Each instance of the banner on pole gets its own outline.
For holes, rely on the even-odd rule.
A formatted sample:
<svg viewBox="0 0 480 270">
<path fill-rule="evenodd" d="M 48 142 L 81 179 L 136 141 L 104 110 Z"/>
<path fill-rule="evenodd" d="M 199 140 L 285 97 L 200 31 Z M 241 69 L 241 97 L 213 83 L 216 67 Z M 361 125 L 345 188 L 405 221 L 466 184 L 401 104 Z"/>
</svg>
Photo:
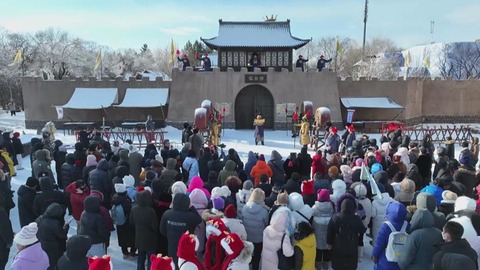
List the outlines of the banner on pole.
<svg viewBox="0 0 480 270">
<path fill-rule="evenodd" d="M 63 107 L 59 106 L 55 106 L 57 114 L 58 119 L 63 119 L 64 115 L 64 112 Z"/>
<path fill-rule="evenodd" d="M 354 109 L 347 109 L 347 120 L 346 118 L 347 122 L 346 120 L 347 123 L 351 123 L 353 122 L 353 118 L 355 111 Z"/>
</svg>

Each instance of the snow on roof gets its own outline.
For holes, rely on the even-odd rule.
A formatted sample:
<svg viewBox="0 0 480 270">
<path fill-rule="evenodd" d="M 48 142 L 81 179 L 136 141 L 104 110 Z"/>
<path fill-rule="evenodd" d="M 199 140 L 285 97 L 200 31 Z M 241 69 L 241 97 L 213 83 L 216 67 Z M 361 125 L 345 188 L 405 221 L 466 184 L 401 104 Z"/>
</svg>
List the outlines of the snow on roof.
<svg viewBox="0 0 480 270">
<path fill-rule="evenodd" d="M 309 39 L 303 39 L 297 38 L 291 35 L 290 26 L 290 21 L 262 22 L 239 22 L 225 21 L 219 20 L 219 27 L 218 36 L 210 39 L 200 38 L 204 43 L 211 48 L 216 49 L 223 47 L 252 47 L 256 48 L 273 47 L 285 48 L 285 47 L 297 49 L 312 41 Z"/>
<path fill-rule="evenodd" d="M 155 81 L 157 77 L 159 77 L 163 78 L 164 81 L 170 81 L 172 80 L 170 76 L 165 73 L 161 71 L 143 70 L 145 71 L 139 72 L 134 76 L 137 77 L 137 76 L 142 78 L 144 77 L 148 77 L 150 81 Z M 128 79 L 128 78 L 129 77 L 125 78 Z"/>
<path fill-rule="evenodd" d="M 365 108 L 386 109 L 403 109 L 404 107 L 396 103 L 389 98 L 385 97 L 352 97 L 348 98 L 341 98 L 341 101 L 343 105 L 347 108 Z"/>
<path fill-rule="evenodd" d="M 118 103 L 118 97 L 117 88 L 75 88 L 75 90 L 69 101 L 64 105 L 59 107 L 74 109 L 98 109 L 105 108 L 110 106 L 114 103 Z"/>
<path fill-rule="evenodd" d="M 167 98 L 168 100 L 169 88 L 127 88 L 125 96 L 122 103 L 119 105 L 114 105 L 117 107 L 128 107 L 143 108 L 156 107 L 163 106 L 168 103 Z"/>
</svg>

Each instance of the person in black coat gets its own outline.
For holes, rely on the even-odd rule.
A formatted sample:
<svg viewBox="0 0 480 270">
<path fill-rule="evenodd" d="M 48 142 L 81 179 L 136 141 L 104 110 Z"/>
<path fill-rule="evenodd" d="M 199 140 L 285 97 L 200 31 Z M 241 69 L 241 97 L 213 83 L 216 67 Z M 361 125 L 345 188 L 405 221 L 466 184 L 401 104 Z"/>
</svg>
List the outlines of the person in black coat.
<svg viewBox="0 0 480 270">
<path fill-rule="evenodd" d="M 0 269 L 5 269 L 8 259 L 11 247 L 13 243 L 14 234 L 11 222 L 4 207 L 4 202 L 5 200 L 1 193 L 0 196 L 0 251 Z"/>
<path fill-rule="evenodd" d="M 226 158 L 225 159 L 225 163 L 229 160 L 231 160 L 235 162 L 236 164 L 235 172 L 240 173 L 244 168 L 244 164 L 241 160 L 236 150 L 232 148 L 228 150 L 228 154 Z"/>
<path fill-rule="evenodd" d="M 65 163 L 61 164 L 60 173 L 58 179 L 62 179 L 61 187 L 65 188 L 73 182 L 74 182 L 80 179 L 79 175 L 77 175 L 77 171 L 74 164 L 75 162 L 75 158 L 74 154 L 67 154 L 65 158 Z"/>
<path fill-rule="evenodd" d="M 12 140 L 12 144 L 15 155 L 17 162 L 18 165 L 17 170 L 21 170 L 23 169 L 22 165 L 22 161 L 23 157 L 22 155 L 24 151 L 23 145 L 19 137 L 20 137 L 20 133 L 18 132 L 14 132 L 13 135 Z"/>
<path fill-rule="evenodd" d="M 150 269 L 151 263 L 149 259 L 151 255 L 156 253 L 158 232 L 158 222 L 155 211 L 152 206 L 153 200 L 150 191 L 145 190 L 137 193 L 137 204 L 131 210 L 129 218 L 130 224 L 134 227 L 135 233 L 135 246 L 138 250 L 137 269 L 144 269 L 145 260 L 147 260 L 148 269 Z"/>
<path fill-rule="evenodd" d="M 124 259 L 136 255 L 135 240 L 135 229 L 128 221 L 132 207 L 132 202 L 131 198 L 127 195 L 126 188 L 124 184 L 115 184 L 114 188 L 116 192 L 113 196 L 112 201 L 112 208 L 115 206 L 121 205 L 123 209 L 127 222 L 122 225 L 116 225 L 117 234 L 118 238 L 118 243 L 121 248 Z M 128 250 L 130 247 L 130 251 Z"/>
<path fill-rule="evenodd" d="M 107 209 L 111 209 L 111 199 L 113 187 L 111 182 L 108 176 L 108 161 L 102 158 L 98 164 L 96 169 L 90 172 L 89 175 L 90 189 L 100 191 L 104 196 L 104 200 L 103 204 Z"/>
<path fill-rule="evenodd" d="M 35 152 L 38 150 L 43 149 L 43 143 L 41 143 L 41 139 L 39 138 L 31 138 L 30 143 L 30 167 L 33 168 L 33 162 L 35 158 Z M 32 172 L 32 177 L 36 177 L 34 174 L 33 169 Z"/>
<path fill-rule="evenodd" d="M 417 187 L 420 189 L 429 184 L 432 176 L 432 172 L 431 168 L 432 164 L 432 159 L 430 155 L 424 147 L 420 147 L 419 150 L 420 150 L 420 154 L 418 158 L 415 163 L 416 164 L 418 168 L 418 172 L 422 178 L 423 182 L 422 186 Z"/>
<path fill-rule="evenodd" d="M 289 194 L 296 192 L 300 194 L 301 194 L 301 177 L 299 173 L 294 172 L 291 177 L 286 183 L 286 184 L 282 186 L 282 191 L 286 191 Z"/>
<path fill-rule="evenodd" d="M 312 160 L 311 156 L 307 151 L 307 147 L 303 146 L 300 153 L 298 156 L 298 160 L 300 169 L 301 180 L 306 180 L 311 179 L 311 168 Z"/>
<path fill-rule="evenodd" d="M 100 246 L 105 248 L 105 243 L 109 241 L 110 236 L 110 232 L 102 215 L 100 209 L 101 199 L 93 196 L 88 196 L 84 201 L 84 210 L 81 216 L 80 221 L 80 228 L 78 234 L 90 236 L 89 237 L 93 246 Z M 89 256 L 98 255 L 100 254 L 88 254 Z"/>
<path fill-rule="evenodd" d="M 300 174 L 301 172 L 299 161 L 297 158 L 297 154 L 293 152 L 292 152 L 288 158 L 285 161 L 283 165 L 283 168 L 285 172 L 285 175 L 286 179 L 290 179 L 292 175 L 292 173 L 296 172 Z"/>
<path fill-rule="evenodd" d="M 61 190 L 68 186 L 67 184 L 65 187 L 62 177 L 61 169 L 66 160 L 67 151 L 66 148 L 60 140 L 55 140 L 54 144 L 55 146 L 53 152 L 53 158 L 55 162 L 55 171 L 57 175 L 57 184 Z"/>
<path fill-rule="evenodd" d="M 196 227 L 203 221 L 196 208 L 190 205 L 190 200 L 187 195 L 179 193 L 174 196 L 172 204 L 172 209 L 166 211 L 163 215 L 160 224 L 160 233 L 168 238 L 168 256 L 172 257 L 177 264 L 178 260 L 177 253 L 178 245 L 181 235 L 187 231 L 194 232 Z"/>
<path fill-rule="evenodd" d="M 211 171 L 215 171 L 218 175 L 223 168 L 224 168 L 225 164 L 224 162 L 219 159 L 219 156 L 216 152 L 212 154 L 212 160 L 207 163 L 209 172 Z"/>
<path fill-rule="evenodd" d="M 301 69 L 303 73 L 304 69 L 305 63 L 309 61 L 308 59 L 305 59 L 304 60 L 303 55 L 299 55 L 299 56 L 296 62 L 296 68 L 301 68 Z"/>
<path fill-rule="evenodd" d="M 207 147 L 206 146 L 203 150 L 203 154 L 201 156 L 198 160 L 199 172 L 200 176 L 204 182 L 207 181 L 208 177 L 209 170 L 208 167 L 208 163 L 211 159 L 211 153 L 209 148 Z"/>
<path fill-rule="evenodd" d="M 328 60 L 327 61 L 324 57 L 324 55 L 320 55 L 320 58 L 317 63 L 317 68 L 318 72 L 321 72 L 325 66 L 326 64 L 327 63 L 332 61 L 332 58 L 331 58 Z"/>
<path fill-rule="evenodd" d="M 16 153 L 14 149 L 10 132 L 5 132 L 2 134 L 3 138 L 3 142 L 2 144 L 5 149 L 9 154 L 10 157 L 14 163 L 14 165 L 18 165 L 18 162 L 16 157 Z"/>
<path fill-rule="evenodd" d="M 75 149 L 74 153 L 73 153 L 75 157 L 75 162 L 74 164 L 76 168 L 78 177 L 82 177 L 83 175 L 82 173 L 84 168 L 86 164 L 86 160 L 87 158 L 85 149 L 82 143 L 81 142 L 77 142 L 74 147 Z M 82 178 L 82 180 L 86 180 L 84 179 Z"/>
<path fill-rule="evenodd" d="M 119 158 L 119 156 L 117 155 L 112 155 L 108 161 L 109 169 L 108 171 L 109 179 L 113 181 L 113 179 L 115 176 L 115 171 L 118 166 Z"/>
<path fill-rule="evenodd" d="M 89 237 L 85 235 L 75 235 L 67 240 L 66 245 L 66 253 L 58 260 L 57 265 L 57 270 L 87 270 L 89 266 L 88 261 L 87 253 L 91 246 L 91 241 Z"/>
<path fill-rule="evenodd" d="M 42 248 L 48 255 L 50 265 L 48 269 L 52 270 L 56 269 L 57 262 L 66 250 L 67 233 L 69 229 L 69 224 L 64 221 L 65 210 L 62 206 L 56 203 L 51 203 L 48 207 L 43 215 L 42 215 L 36 220 L 38 227 L 37 237 L 41 244 Z"/>
<path fill-rule="evenodd" d="M 9 216 L 10 212 L 10 210 L 14 208 L 15 204 L 13 200 L 13 196 L 14 192 L 11 188 L 10 178 L 6 176 L 4 172 L 0 170 L 0 196 L 2 196 L 4 200 L 4 202 L 3 206 L 8 216 Z"/>
<path fill-rule="evenodd" d="M 50 177 L 41 177 L 39 180 L 41 192 L 37 193 L 35 197 L 33 207 L 33 211 L 36 217 L 44 214 L 48 206 L 53 203 L 57 203 L 64 206 L 66 205 L 65 200 L 64 194 L 60 191 L 54 189 L 54 184 Z"/>
<path fill-rule="evenodd" d="M 465 270 L 470 269 L 478 269 L 477 260 L 478 256 L 476 252 L 464 238 L 462 240 L 462 236 L 464 232 L 464 229 L 461 224 L 453 221 L 449 221 L 443 228 L 442 236 L 446 242 L 441 244 L 440 245 L 440 250 L 434 255 L 433 260 L 433 269 L 437 270 L 446 269 L 441 266 L 447 264 L 453 266 L 454 264 L 456 268 Z M 461 268 L 460 265 L 464 265 L 466 264 L 461 263 L 465 260 L 463 259 L 444 263 L 443 260 L 446 254 L 457 254 L 466 256 L 467 263 L 466 265 L 469 265 L 468 262 L 473 263 L 474 268 Z"/>
<path fill-rule="evenodd" d="M 20 227 L 26 226 L 32 222 L 34 222 L 37 217 L 33 210 L 34 201 L 39 183 L 38 179 L 31 177 L 30 176 L 27 180 L 25 185 L 20 186 L 17 192 L 18 201 L 17 202 Z"/>
<path fill-rule="evenodd" d="M 185 71 L 187 67 L 190 67 L 190 62 L 188 58 L 187 54 L 183 54 L 182 58 L 181 58 L 177 56 L 177 60 L 180 62 L 182 62 L 182 71 Z"/>
</svg>

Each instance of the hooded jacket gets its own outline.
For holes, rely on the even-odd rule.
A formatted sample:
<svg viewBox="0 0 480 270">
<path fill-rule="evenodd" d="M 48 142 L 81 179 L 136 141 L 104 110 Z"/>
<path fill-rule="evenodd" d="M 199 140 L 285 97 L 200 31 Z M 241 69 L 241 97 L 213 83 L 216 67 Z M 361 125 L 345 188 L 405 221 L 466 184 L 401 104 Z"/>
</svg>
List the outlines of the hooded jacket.
<svg viewBox="0 0 480 270">
<path fill-rule="evenodd" d="M 389 262 L 386 258 L 385 252 L 389 241 L 389 237 L 392 232 L 390 228 L 387 224 L 383 223 L 377 236 L 375 244 L 372 254 L 378 261 L 374 269 L 383 269 L 400 270 L 398 264 L 394 262 Z M 396 231 L 400 231 L 405 222 L 405 217 L 407 213 L 406 208 L 404 205 L 398 202 L 390 202 L 387 207 L 386 212 L 386 217 L 388 221 L 392 224 Z M 409 228 L 407 225 L 406 232 Z"/>
<path fill-rule="evenodd" d="M 375 244 L 376 238 L 378 235 L 381 226 L 382 226 L 383 222 L 387 220 L 386 214 L 387 206 L 390 202 L 394 202 L 395 200 L 390 197 L 388 193 L 382 193 L 383 197 L 381 200 L 378 196 L 375 196 L 375 197 L 372 203 L 372 224 L 371 231 L 373 243 Z"/>
<path fill-rule="evenodd" d="M 117 233 L 118 237 L 118 245 L 121 247 L 135 247 L 135 229 L 128 221 L 131 213 L 132 205 L 132 200 L 128 195 L 126 191 L 122 193 L 115 193 L 112 199 L 112 207 L 121 205 L 125 214 L 126 220 L 125 224 L 116 226 Z"/>
<path fill-rule="evenodd" d="M 208 163 L 211 159 L 212 154 L 211 154 L 210 150 L 206 150 L 208 151 L 203 151 L 203 153 L 201 157 L 200 157 L 198 161 L 199 165 L 199 174 L 202 179 L 202 180 L 207 181 L 208 177 L 209 170 L 208 167 Z"/>
<path fill-rule="evenodd" d="M 57 266 L 58 270 L 83 270 L 88 269 L 88 260 L 87 253 L 91 246 L 91 241 L 89 237 L 84 235 L 75 235 L 68 239 L 66 246 L 66 253 L 58 261 Z"/>
<path fill-rule="evenodd" d="M 317 154 L 313 156 L 311 166 L 312 175 L 312 179 L 314 179 L 316 173 L 321 173 L 324 178 L 327 174 L 325 163 L 323 158 L 322 155 L 317 153 Z"/>
<path fill-rule="evenodd" d="M 251 195 L 251 191 L 253 188 L 253 184 L 252 186 L 251 181 L 249 182 L 245 181 L 247 182 L 244 182 L 244 188 L 247 183 L 250 183 L 251 188 L 249 189 L 243 189 L 239 190 L 236 194 L 237 213 L 237 217 L 240 219 L 242 219 L 242 210 L 245 205 L 248 201 Z"/>
<path fill-rule="evenodd" d="M 235 161 L 231 160 L 227 160 L 225 164 L 225 168 L 222 170 L 220 172 L 218 176 L 218 181 L 222 186 L 225 185 L 225 182 L 228 176 L 238 176 L 237 172 L 235 171 L 236 165 Z"/>
<path fill-rule="evenodd" d="M 49 151 L 44 149 L 35 152 L 35 160 L 32 165 L 32 169 L 34 174 L 34 177 L 38 177 L 39 174 L 43 172 L 48 174 L 48 176 L 53 182 L 55 181 L 53 175 L 53 173 L 50 166 L 50 162 Z M 11 171 L 9 175 L 13 175 Z"/>
<path fill-rule="evenodd" d="M 434 270 L 451 269 L 461 269 L 463 270 L 478 269 L 477 260 L 478 256 L 474 249 L 469 244 L 466 239 L 461 239 L 453 241 L 440 244 L 440 251 L 434 255 L 433 260 Z M 451 257 L 446 257 L 450 254 L 453 254 L 465 256 L 467 258 L 458 257 L 457 256 Z M 444 267 L 445 264 L 451 267 L 451 268 Z M 472 263 L 475 268 L 471 268 Z"/>
<path fill-rule="evenodd" d="M 394 199 L 405 204 L 405 205 L 409 205 L 412 200 L 414 196 L 415 188 L 415 183 L 414 181 L 407 178 L 406 178 L 400 182 L 400 194 L 396 195 Z"/>
<path fill-rule="evenodd" d="M 356 199 L 357 199 L 359 204 L 362 205 L 363 208 L 365 212 L 365 219 L 363 220 L 362 221 L 365 227 L 367 228 L 372 216 L 372 203 L 367 197 L 368 190 L 366 186 L 362 183 L 361 182 L 357 182 L 352 184 L 350 188 L 354 190 L 356 195 Z"/>
<path fill-rule="evenodd" d="M 262 243 L 262 233 L 265 228 L 268 224 L 269 217 L 268 214 L 268 208 L 264 205 L 259 204 L 251 201 L 248 201 L 242 210 L 242 220 L 246 230 L 247 234 L 247 240 L 253 243 Z"/>
<path fill-rule="evenodd" d="M 88 187 L 82 192 L 84 193 L 77 193 L 76 183 L 74 182 L 72 183 L 66 187 L 65 191 L 69 194 L 70 200 L 70 204 L 72 212 L 72 216 L 73 216 L 75 220 L 79 221 L 82 213 L 84 210 L 84 199 L 90 195 L 90 190 Z"/>
<path fill-rule="evenodd" d="M 271 182 L 272 185 L 278 184 L 277 185 L 281 186 L 286 183 L 285 175 L 285 171 L 283 167 L 284 163 L 281 156 L 278 151 L 274 150 L 273 150 L 271 154 L 271 158 L 268 162 L 268 164 L 272 171 Z"/>
<path fill-rule="evenodd" d="M 49 258 L 50 266 L 55 266 L 58 260 L 63 254 L 66 249 L 67 230 L 63 229 L 64 221 L 64 216 L 65 212 L 63 207 L 56 203 L 52 203 L 46 210 L 44 214 L 37 219 L 38 227 L 37 237 L 41 244 L 42 248 L 47 254 Z"/>
<path fill-rule="evenodd" d="M 141 166 L 143 157 L 139 152 L 135 151 L 131 151 L 128 158 L 129 168 L 129 170 L 130 174 L 134 177 L 136 187 L 139 183 L 139 179 L 142 169 L 142 167 Z"/>
<path fill-rule="evenodd" d="M 196 207 L 190 207 L 190 200 L 187 195 L 180 193 L 175 195 L 172 204 L 172 208 L 168 210 L 164 213 L 160 222 L 160 233 L 168 238 L 168 256 L 174 258 L 175 263 L 178 260 L 177 255 L 178 243 L 181 235 L 187 231 L 194 232 L 197 225 L 201 223 L 202 219 L 195 208 Z"/>
<path fill-rule="evenodd" d="M 453 175 L 453 177 L 454 181 L 458 182 L 464 185 L 466 188 L 465 196 L 467 196 L 471 198 L 473 198 L 473 191 L 476 185 L 477 181 L 475 176 L 475 172 L 474 170 L 470 170 L 463 166 L 461 166 Z"/>
<path fill-rule="evenodd" d="M 197 176 L 194 176 L 191 181 L 187 189 L 187 195 L 191 193 L 194 189 L 198 189 L 202 191 L 208 199 L 212 196 L 211 195 L 210 192 L 206 189 L 204 187 L 204 183 L 201 177 Z"/>
<path fill-rule="evenodd" d="M 398 265 L 401 269 L 416 270 L 431 269 L 433 261 L 433 257 L 438 250 L 438 246 L 442 241 L 442 232 L 434 227 L 434 222 L 432 214 L 427 209 L 418 209 L 412 217 L 411 226 L 412 231 L 404 246 L 403 255 L 399 259 Z"/>
<path fill-rule="evenodd" d="M 316 234 L 312 233 L 306 237 L 302 239 L 297 241 L 294 248 L 295 258 L 295 269 L 307 270 L 311 269 L 315 269 L 316 242 L 315 235 Z"/>
<path fill-rule="evenodd" d="M 191 205 L 194 206 L 200 216 L 205 212 L 208 206 L 208 201 L 207 197 L 204 192 L 200 189 L 195 189 L 190 193 L 189 198 L 190 196 Z M 204 221 L 202 221 L 195 229 L 194 233 L 197 237 L 199 241 L 199 247 L 197 251 L 199 252 L 203 252 L 205 247 L 206 237 L 206 225 Z"/>
<path fill-rule="evenodd" d="M 240 253 L 236 258 L 231 261 L 227 268 L 227 270 L 250 270 L 249 265 L 251 261 L 253 255 L 254 247 L 252 243 L 247 241 L 243 241 L 244 245 L 244 247 Z"/>
<path fill-rule="evenodd" d="M 34 200 L 33 207 L 33 212 L 37 217 L 43 214 L 46 210 L 49 205 L 53 203 L 57 203 L 64 206 L 66 205 L 64 195 L 63 193 L 57 190 L 54 190 L 54 185 L 52 180 L 48 177 L 41 177 L 39 180 L 40 184 L 41 192 L 37 193 Z"/>
<path fill-rule="evenodd" d="M 89 236 L 92 242 L 92 246 L 94 244 L 104 243 L 108 241 L 110 237 L 110 232 L 100 211 L 100 205 L 101 201 L 98 197 L 88 196 L 84 201 L 84 211 L 81 216 L 80 221 L 80 227 L 79 234 L 85 235 Z"/>
<path fill-rule="evenodd" d="M 182 166 L 182 170 L 188 170 L 188 179 L 184 179 L 184 182 L 188 183 L 186 184 L 188 185 L 194 176 L 198 176 L 199 174 L 199 168 L 198 161 L 196 158 L 188 157 L 183 161 Z"/>
<path fill-rule="evenodd" d="M 61 174 L 62 184 L 64 188 L 71 184 L 70 183 L 74 182 L 79 179 L 79 175 L 77 175 L 77 171 L 74 164 L 75 162 L 75 158 L 73 154 L 67 154 L 66 157 L 66 161 L 61 166 L 60 172 Z"/>
<path fill-rule="evenodd" d="M 328 225 L 331 219 L 335 212 L 333 202 L 329 201 L 322 202 L 316 201 L 314 206 L 312 207 L 313 221 L 313 226 L 315 233 L 316 244 L 316 248 L 320 250 L 327 250 L 327 231 Z"/>
<path fill-rule="evenodd" d="M 152 207 L 153 202 L 150 191 L 146 190 L 137 193 L 137 205 L 133 206 L 131 210 L 129 219 L 130 223 L 135 229 L 135 247 L 142 251 L 155 251 L 157 247 L 157 242 L 156 242 L 158 231 L 158 221 L 156 217 L 155 211 Z"/>
<path fill-rule="evenodd" d="M 89 173 L 89 181 L 91 190 L 95 190 L 100 191 L 104 195 L 104 199 L 109 203 L 112 195 L 112 183 L 108 176 L 108 161 L 102 158 L 98 164 L 96 169 L 95 169 Z"/>
<path fill-rule="evenodd" d="M 159 178 L 162 180 L 167 179 L 176 179 L 177 176 L 180 172 L 176 170 L 177 160 L 172 158 L 168 158 L 166 162 L 166 167 L 162 170 L 161 175 Z M 172 184 L 171 182 L 170 185 Z"/>
<path fill-rule="evenodd" d="M 263 247 L 261 256 L 262 258 L 261 262 L 262 266 L 262 269 L 278 269 L 278 260 L 277 251 L 281 248 L 283 248 L 283 254 L 288 257 L 292 257 L 294 253 L 294 249 L 290 239 L 289 227 L 291 230 L 293 225 L 292 222 L 291 211 L 286 207 L 280 207 L 273 215 L 269 226 L 267 226 L 263 232 Z M 282 243 L 281 241 L 285 233 L 285 236 Z"/>
<path fill-rule="evenodd" d="M 37 216 L 34 212 L 33 208 L 34 204 L 34 200 L 36 196 L 36 190 L 31 188 L 25 185 L 21 185 L 18 189 L 17 193 L 18 201 L 17 205 L 20 224 L 20 227 L 23 227 L 27 225 L 32 222 L 34 222 Z"/>
<path fill-rule="evenodd" d="M 292 216 L 295 222 L 295 225 L 301 222 L 307 222 L 311 224 L 312 216 L 312 210 L 308 205 L 304 204 L 303 198 L 301 194 L 296 193 L 293 193 L 289 194 L 289 202 L 288 206 L 292 213 Z"/>
<path fill-rule="evenodd" d="M 309 153 L 308 155 L 307 148 L 303 147 L 302 147 L 301 151 L 298 155 L 298 160 L 300 169 L 300 173 L 302 177 L 303 180 L 308 179 L 310 179 L 311 173 L 312 158 Z"/>
<path fill-rule="evenodd" d="M 445 225 L 446 221 L 445 215 L 443 213 L 436 211 L 436 201 L 435 197 L 430 194 L 426 193 L 421 193 L 417 195 L 416 199 L 416 203 L 417 209 L 428 209 L 432 215 L 432 216 L 434 220 L 434 227 L 440 230 L 442 230 L 444 225 Z"/>
<path fill-rule="evenodd" d="M 246 163 L 245 162 L 244 170 L 247 175 L 247 179 L 253 181 L 254 179 L 251 175 L 251 171 L 252 169 L 256 164 L 258 160 L 254 152 L 253 151 L 249 151 L 248 154 L 248 159 Z"/>
<path fill-rule="evenodd" d="M 266 162 L 262 160 L 258 160 L 255 166 L 254 165 L 250 173 L 251 176 L 254 180 L 254 186 L 257 187 L 260 182 L 260 177 L 262 174 L 266 174 L 269 178 L 272 177 L 273 173 L 271 168 L 268 166 Z"/>
<path fill-rule="evenodd" d="M 346 185 L 344 181 L 340 179 L 338 179 L 332 182 L 332 187 L 333 193 L 330 197 L 332 202 L 336 205 L 337 205 L 339 199 L 346 191 Z"/>
</svg>

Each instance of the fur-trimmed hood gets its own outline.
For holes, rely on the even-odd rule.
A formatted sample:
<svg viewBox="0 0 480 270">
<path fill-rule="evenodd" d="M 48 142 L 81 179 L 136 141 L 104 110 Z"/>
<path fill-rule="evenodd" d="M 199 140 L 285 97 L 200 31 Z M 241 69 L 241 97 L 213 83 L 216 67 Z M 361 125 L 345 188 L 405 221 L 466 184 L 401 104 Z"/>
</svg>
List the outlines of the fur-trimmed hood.
<svg viewBox="0 0 480 270">
<path fill-rule="evenodd" d="M 253 253 L 254 247 L 252 243 L 248 241 L 243 241 L 244 245 L 244 247 L 241 252 L 237 258 L 233 260 L 231 266 L 236 263 L 249 264 L 251 261 Z"/>
</svg>

